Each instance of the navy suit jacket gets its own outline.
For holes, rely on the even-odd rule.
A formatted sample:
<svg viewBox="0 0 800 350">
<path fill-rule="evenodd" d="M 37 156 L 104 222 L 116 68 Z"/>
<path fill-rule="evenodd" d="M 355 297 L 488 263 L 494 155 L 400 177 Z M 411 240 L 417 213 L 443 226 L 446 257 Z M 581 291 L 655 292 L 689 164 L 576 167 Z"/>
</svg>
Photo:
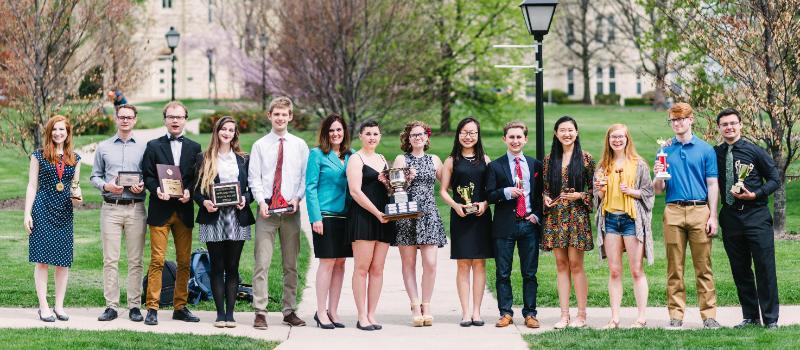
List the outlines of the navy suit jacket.
<svg viewBox="0 0 800 350">
<path fill-rule="evenodd" d="M 147 225 L 164 226 L 172 214 L 177 212 L 179 218 L 186 227 L 192 228 L 194 223 L 194 217 L 193 204 L 191 200 L 186 203 L 182 203 L 176 198 L 172 198 L 168 201 L 163 201 L 157 197 L 156 190 L 160 185 L 156 164 L 174 164 L 170 143 L 166 135 L 148 142 L 142 160 L 141 166 L 145 186 L 150 193 L 147 221 Z M 185 137 L 182 145 L 179 166 L 182 177 L 183 188 L 192 192 L 191 185 L 194 181 L 195 173 L 194 168 L 196 155 L 201 152 L 201 145 Z"/>
<path fill-rule="evenodd" d="M 515 229 L 516 219 L 516 199 L 507 200 L 504 191 L 505 187 L 515 187 L 515 182 L 511 172 L 508 155 L 504 155 L 489 163 L 486 186 L 489 203 L 496 204 L 493 219 L 493 237 L 498 238 L 509 237 Z M 538 217 L 539 221 L 535 226 L 540 235 L 540 224 L 543 219 L 542 213 L 543 167 L 541 162 L 533 158 L 525 156 L 530 176 L 530 205 L 533 213 Z"/>
</svg>

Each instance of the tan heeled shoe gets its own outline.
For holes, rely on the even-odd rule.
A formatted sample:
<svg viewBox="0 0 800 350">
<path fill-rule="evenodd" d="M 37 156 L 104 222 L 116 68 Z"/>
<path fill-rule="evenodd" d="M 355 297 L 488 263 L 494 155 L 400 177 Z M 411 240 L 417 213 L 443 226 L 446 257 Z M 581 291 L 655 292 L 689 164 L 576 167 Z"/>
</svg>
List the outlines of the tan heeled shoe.
<svg viewBox="0 0 800 350">
<path fill-rule="evenodd" d="M 413 327 L 422 327 L 424 324 L 424 317 L 421 315 L 413 315 L 414 307 L 415 307 L 419 308 L 421 313 L 421 304 L 418 299 L 414 299 L 411 303 L 411 309 L 412 313 L 411 322 Z"/>
<path fill-rule="evenodd" d="M 430 315 L 425 315 L 423 312 L 423 321 L 424 326 L 432 326 L 434 318 L 434 316 Z M 430 307 L 430 303 L 422 303 L 421 306 L 424 306 L 427 312 Z"/>
</svg>

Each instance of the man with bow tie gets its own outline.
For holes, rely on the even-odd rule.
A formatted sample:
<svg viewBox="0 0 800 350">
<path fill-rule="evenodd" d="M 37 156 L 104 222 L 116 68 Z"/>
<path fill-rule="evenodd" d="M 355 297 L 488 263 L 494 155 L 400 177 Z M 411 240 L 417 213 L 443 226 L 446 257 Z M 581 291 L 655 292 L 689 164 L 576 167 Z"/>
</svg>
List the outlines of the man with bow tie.
<svg viewBox="0 0 800 350">
<path fill-rule="evenodd" d="M 148 325 L 158 325 L 157 312 L 159 306 L 163 266 L 168 243 L 168 236 L 171 230 L 176 250 L 177 274 L 175 283 L 173 319 L 196 323 L 200 320 L 186 308 L 188 296 L 188 285 L 194 216 L 193 202 L 191 201 L 190 184 L 194 181 L 196 156 L 201 152 L 201 145 L 185 137 L 184 130 L 188 114 L 187 108 L 178 101 L 168 102 L 163 111 L 164 121 L 167 131 L 166 135 L 147 143 L 141 164 L 145 186 L 150 192 L 147 223 L 150 229 L 151 249 L 151 260 L 149 265 L 146 298 L 147 313 L 144 323 Z M 183 197 L 172 197 L 161 187 L 157 169 L 158 164 L 179 166 L 183 191 Z"/>
</svg>

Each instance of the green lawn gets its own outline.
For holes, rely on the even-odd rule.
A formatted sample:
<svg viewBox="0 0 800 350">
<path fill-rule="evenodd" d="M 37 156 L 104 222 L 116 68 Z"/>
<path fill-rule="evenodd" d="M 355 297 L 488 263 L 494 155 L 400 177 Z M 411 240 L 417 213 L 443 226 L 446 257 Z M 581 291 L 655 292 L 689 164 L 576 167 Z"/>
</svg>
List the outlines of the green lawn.
<svg viewBox="0 0 800 350">
<path fill-rule="evenodd" d="M 716 330 L 689 330 L 679 331 L 660 329 L 640 329 L 606 330 L 587 329 L 579 330 L 570 329 L 533 334 L 524 335 L 524 339 L 528 344 L 530 349 L 577 349 L 591 347 L 597 349 L 791 349 L 800 347 L 800 326 L 785 326 L 775 330 L 767 330 L 755 327 L 746 329 L 741 329 L 724 328 Z"/>
<path fill-rule="evenodd" d="M 84 350 L 121 349 L 131 350 L 154 349 L 249 349 L 269 350 L 279 346 L 278 342 L 266 341 L 243 337 L 224 335 L 209 336 L 190 334 L 171 334 L 167 336 L 158 333 L 148 332 L 120 331 L 91 331 L 43 328 L 33 329 L 1 329 L 0 334 L 0 341 L 5 349 L 80 349 Z"/>
</svg>

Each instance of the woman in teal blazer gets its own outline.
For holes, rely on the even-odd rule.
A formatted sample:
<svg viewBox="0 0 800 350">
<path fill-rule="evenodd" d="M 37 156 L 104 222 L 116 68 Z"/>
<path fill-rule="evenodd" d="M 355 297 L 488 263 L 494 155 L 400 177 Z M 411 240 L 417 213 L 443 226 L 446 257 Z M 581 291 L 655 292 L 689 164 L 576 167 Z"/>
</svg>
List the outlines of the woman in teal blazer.
<svg viewBox="0 0 800 350">
<path fill-rule="evenodd" d="M 317 311 L 314 317 L 318 327 L 326 329 L 343 328 L 343 324 L 339 322 L 337 311 L 343 279 L 345 258 L 353 256 L 351 244 L 347 236 L 347 212 L 349 199 L 345 169 L 352 151 L 349 147 L 350 137 L 345 121 L 340 115 L 331 114 L 323 120 L 319 129 L 318 142 L 319 146 L 310 151 L 306 174 L 306 200 L 309 218 L 312 225 L 314 253 L 319 262 L 316 278 Z"/>
</svg>

